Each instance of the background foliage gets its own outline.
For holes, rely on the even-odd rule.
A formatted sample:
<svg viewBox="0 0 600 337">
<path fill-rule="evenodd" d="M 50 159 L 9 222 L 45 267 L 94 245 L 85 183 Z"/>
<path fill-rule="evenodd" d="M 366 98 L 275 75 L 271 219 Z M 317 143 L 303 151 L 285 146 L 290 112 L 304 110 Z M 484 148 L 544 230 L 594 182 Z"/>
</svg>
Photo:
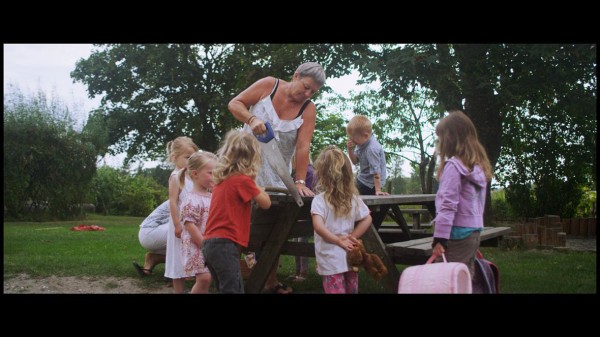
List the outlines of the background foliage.
<svg viewBox="0 0 600 337">
<path fill-rule="evenodd" d="M 91 112 L 82 131 L 74 130 L 69 111 L 57 98 L 48 99 L 42 92 L 27 98 L 17 92 L 4 94 L 5 214 L 15 217 L 27 206 L 60 216 L 71 216 L 77 212 L 73 206 L 85 202 L 98 203 L 103 212 L 144 213 L 161 199 L 158 186 L 135 176 L 151 177 L 164 187 L 170 169 L 165 165 L 154 170 L 131 170 L 128 165 L 134 159 L 163 160 L 166 142 L 180 135 L 190 135 L 203 149 L 214 151 L 227 130 L 241 126 L 226 109 L 228 101 L 259 78 L 271 76 L 289 80 L 298 65 L 306 61 L 318 61 L 325 67 L 328 78 L 336 78 L 356 70 L 360 75 L 359 83 L 376 84 L 371 89 L 344 97 L 328 94 L 331 88 L 325 86 L 315 98 L 318 113 L 311 153 L 315 157 L 323 146 L 333 144 L 345 149 L 347 118 L 353 114 L 366 114 L 374 123 L 374 133 L 386 149 L 390 192 L 413 191 L 413 183 L 400 176 L 398 168 L 404 160 L 409 162 L 421 193 L 436 193 L 436 183 L 433 177 L 437 160 L 433 147 L 435 140 L 433 129 L 446 110 L 457 108 L 464 110 L 472 119 L 495 167 L 497 187 L 504 188 L 508 210 L 516 216 L 535 216 L 557 213 L 564 217 L 572 216 L 591 203 L 587 191 L 596 191 L 597 85 L 596 44 L 404 44 L 109 44 L 97 46 L 88 58 L 79 60 L 71 74 L 73 79 L 86 85 L 90 96 L 103 95 L 102 104 Z M 94 182 L 94 187 L 89 185 L 99 158 L 108 153 L 122 153 L 127 155 L 125 168 L 130 173 L 104 172 Z M 109 200 L 102 184 L 109 184 L 111 178 L 119 181 L 120 195 L 110 196 L 122 204 Z M 488 225 L 492 214 L 489 208 L 485 213 Z M 140 201 L 138 206 L 124 204 Z"/>
</svg>

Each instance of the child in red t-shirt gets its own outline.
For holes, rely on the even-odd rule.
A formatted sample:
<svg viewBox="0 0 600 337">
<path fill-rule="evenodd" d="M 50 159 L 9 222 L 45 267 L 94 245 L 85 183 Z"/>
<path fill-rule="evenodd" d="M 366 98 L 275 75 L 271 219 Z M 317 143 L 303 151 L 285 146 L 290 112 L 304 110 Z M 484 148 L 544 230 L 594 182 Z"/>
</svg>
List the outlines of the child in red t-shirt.
<svg viewBox="0 0 600 337">
<path fill-rule="evenodd" d="M 268 209 L 271 204 L 270 196 L 256 185 L 255 178 L 261 163 L 259 143 L 252 134 L 239 131 L 231 131 L 226 135 L 224 143 L 217 153 L 219 157 L 216 166 L 213 171 L 215 185 L 212 192 L 212 198 L 202 248 L 206 263 L 220 293 L 244 293 L 243 281 L 240 268 L 241 247 L 247 247 L 249 239 L 251 214 L 251 201 L 254 200 L 261 209 Z"/>
</svg>

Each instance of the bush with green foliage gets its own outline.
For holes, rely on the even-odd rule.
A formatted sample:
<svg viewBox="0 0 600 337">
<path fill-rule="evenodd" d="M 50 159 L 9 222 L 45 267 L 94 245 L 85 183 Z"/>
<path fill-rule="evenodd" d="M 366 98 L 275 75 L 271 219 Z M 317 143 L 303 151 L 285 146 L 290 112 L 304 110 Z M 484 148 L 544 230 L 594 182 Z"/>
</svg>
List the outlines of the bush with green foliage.
<svg viewBox="0 0 600 337">
<path fill-rule="evenodd" d="M 593 191 L 588 188 L 583 188 L 583 196 L 577 209 L 576 217 L 596 217 L 596 204 L 597 200 L 596 191 Z"/>
<path fill-rule="evenodd" d="M 512 219 L 514 215 L 512 211 L 511 207 L 506 200 L 505 193 L 505 189 L 495 190 L 491 192 L 491 197 L 493 214 L 496 219 Z"/>
<path fill-rule="evenodd" d="M 4 197 L 5 217 L 19 219 L 42 219 L 55 218 L 66 219 L 79 215 L 80 209 L 74 205 L 84 203 L 88 188 L 96 169 L 95 161 L 96 155 L 94 146 L 85 140 L 80 133 L 76 131 L 68 108 L 57 98 L 48 99 L 42 91 L 27 97 L 20 92 L 18 88 L 12 87 L 4 96 Z"/>
<path fill-rule="evenodd" d="M 98 169 L 92 183 L 92 195 L 96 205 L 97 212 L 105 214 L 116 215 L 145 216 L 149 214 L 161 203 L 168 199 L 168 191 L 166 187 L 162 186 L 152 178 L 140 174 L 133 176 L 123 169 L 117 169 L 105 166 Z"/>
</svg>

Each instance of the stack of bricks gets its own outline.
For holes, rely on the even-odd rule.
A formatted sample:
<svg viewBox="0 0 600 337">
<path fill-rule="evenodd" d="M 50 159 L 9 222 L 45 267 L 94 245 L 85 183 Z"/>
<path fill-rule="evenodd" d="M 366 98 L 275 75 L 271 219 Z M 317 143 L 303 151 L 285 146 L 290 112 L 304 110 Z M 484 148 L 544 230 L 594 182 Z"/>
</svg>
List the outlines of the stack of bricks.
<svg viewBox="0 0 600 337">
<path fill-rule="evenodd" d="M 527 249 L 535 248 L 539 246 L 554 247 L 566 247 L 566 234 L 563 230 L 563 225 L 559 216 L 553 215 L 547 215 L 543 217 L 534 218 L 532 222 L 528 222 L 516 225 L 514 229 L 515 234 L 521 236 L 523 245 Z"/>
<path fill-rule="evenodd" d="M 584 218 L 560 219 L 560 217 L 555 215 L 546 215 L 543 217 L 529 219 L 525 222 L 515 225 L 512 235 L 504 238 L 510 240 L 521 243 L 527 249 L 535 248 L 539 246 L 546 247 L 566 247 L 566 241 L 567 235 L 581 237 L 596 237 L 596 218 Z"/>
</svg>

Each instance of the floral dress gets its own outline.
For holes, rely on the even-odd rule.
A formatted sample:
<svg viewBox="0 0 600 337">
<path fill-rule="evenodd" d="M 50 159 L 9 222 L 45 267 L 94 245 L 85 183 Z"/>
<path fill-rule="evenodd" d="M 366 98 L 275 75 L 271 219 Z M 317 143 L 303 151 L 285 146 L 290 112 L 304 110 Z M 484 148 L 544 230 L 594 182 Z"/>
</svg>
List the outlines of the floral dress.
<svg viewBox="0 0 600 337">
<path fill-rule="evenodd" d="M 180 221 L 182 225 L 187 222 L 191 222 L 199 228 L 201 234 L 204 235 L 211 199 L 211 193 L 201 193 L 193 191 L 189 193 L 183 201 L 181 207 L 181 212 Z M 180 247 L 184 273 L 188 275 L 195 275 L 210 272 L 206 266 L 204 258 L 200 247 L 194 243 L 190 234 L 184 226 L 181 238 L 182 242 Z"/>
</svg>

